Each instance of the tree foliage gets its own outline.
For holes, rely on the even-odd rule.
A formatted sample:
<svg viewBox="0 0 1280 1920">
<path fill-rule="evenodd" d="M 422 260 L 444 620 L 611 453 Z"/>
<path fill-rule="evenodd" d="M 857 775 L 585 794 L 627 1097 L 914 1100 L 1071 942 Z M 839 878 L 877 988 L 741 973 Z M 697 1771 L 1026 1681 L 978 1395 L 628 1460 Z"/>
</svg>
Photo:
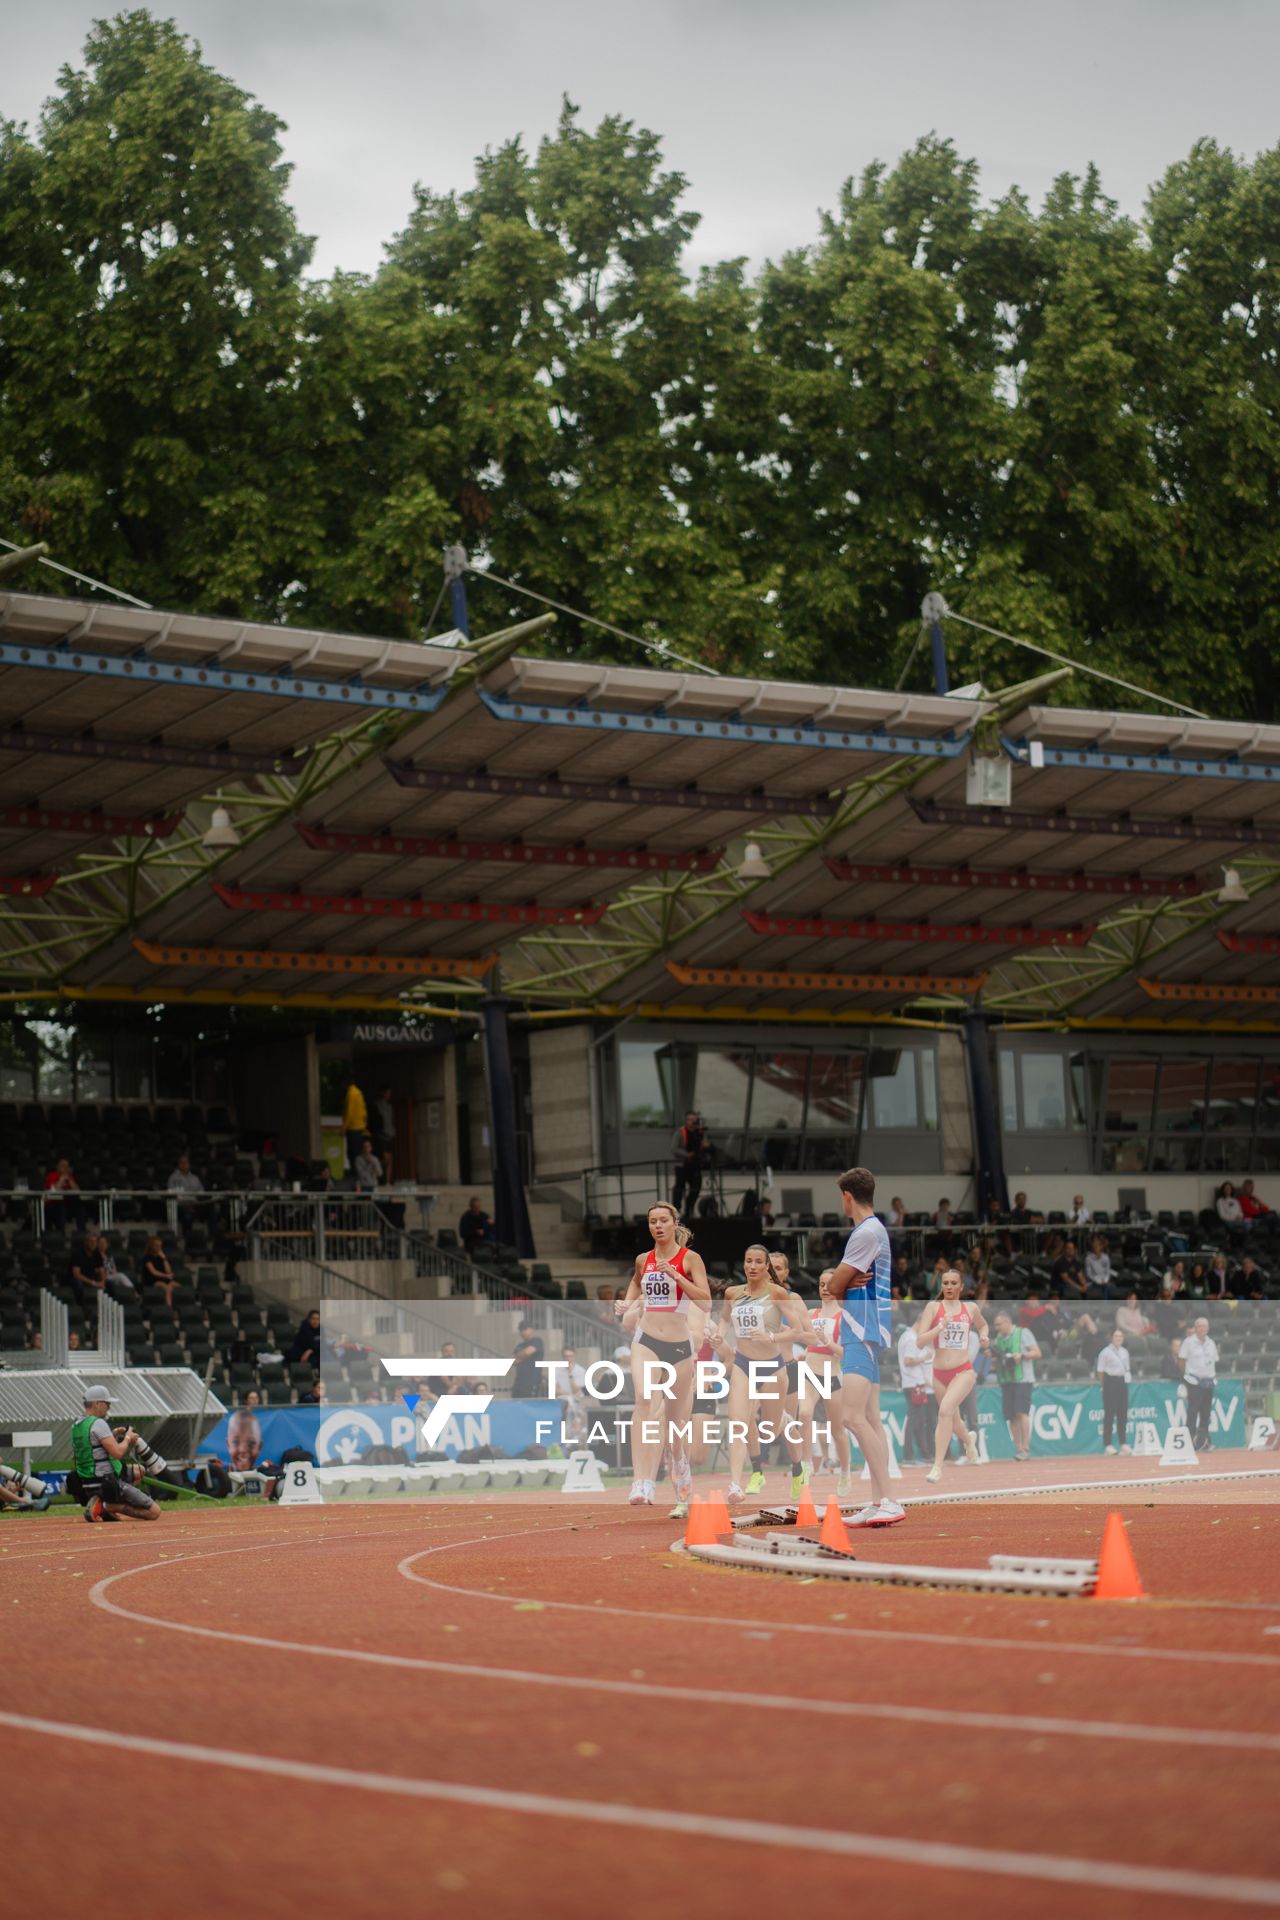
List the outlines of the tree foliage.
<svg viewBox="0 0 1280 1920">
<path fill-rule="evenodd" d="M 571 103 L 533 151 L 514 140 L 482 156 L 466 193 L 417 191 L 377 273 L 307 280 L 308 244 L 293 222 L 278 120 L 210 66 L 174 25 L 135 11 L 93 29 L 80 70 L 65 69 L 35 132 L 0 123 L 0 532 L 51 541 L 62 558 L 157 603 L 397 634 L 421 634 L 439 595 L 441 546 L 458 539 L 497 573 L 721 668 L 883 685 L 902 672 L 929 587 L 975 619 L 1211 711 L 1272 717 L 1280 555 L 1280 149 L 1247 161 L 1204 141 L 1153 187 L 1141 219 L 1122 216 L 1093 172 L 1059 178 L 1038 210 L 1018 192 L 984 202 L 975 165 L 934 134 L 843 187 L 815 237 L 755 273 L 733 260 L 688 277 L 682 263 L 697 220 L 654 135 L 614 116 L 589 131 Z M 999 683 L 1034 671 L 1034 658 L 998 639 L 951 627 L 954 672 Z M 553 645 L 635 661 L 635 647 L 568 618 Z M 473 617 L 483 630 L 524 614 L 529 603 L 476 580 Z M 1074 697 L 1111 705 L 1125 696 L 1078 678 Z"/>
</svg>

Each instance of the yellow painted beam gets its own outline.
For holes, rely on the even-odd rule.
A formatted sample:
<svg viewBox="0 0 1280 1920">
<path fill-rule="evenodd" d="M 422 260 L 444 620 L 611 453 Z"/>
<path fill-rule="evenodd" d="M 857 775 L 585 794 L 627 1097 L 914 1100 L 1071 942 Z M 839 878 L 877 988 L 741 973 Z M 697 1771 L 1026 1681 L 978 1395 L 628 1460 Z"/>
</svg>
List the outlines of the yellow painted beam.
<svg viewBox="0 0 1280 1920">
<path fill-rule="evenodd" d="M 986 978 L 986 973 L 963 976 L 930 976 L 902 974 L 819 972 L 733 968 L 694 967 L 667 960 L 666 969 L 681 985 L 743 987 L 826 992 L 882 992 L 898 994 L 966 994 L 978 991 Z"/>
</svg>

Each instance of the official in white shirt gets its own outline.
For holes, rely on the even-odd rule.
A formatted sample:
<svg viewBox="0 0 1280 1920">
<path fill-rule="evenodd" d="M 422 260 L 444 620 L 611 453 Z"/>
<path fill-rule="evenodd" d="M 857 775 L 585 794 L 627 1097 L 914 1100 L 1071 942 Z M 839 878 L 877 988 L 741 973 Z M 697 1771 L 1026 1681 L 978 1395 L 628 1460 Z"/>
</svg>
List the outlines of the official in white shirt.
<svg viewBox="0 0 1280 1920">
<path fill-rule="evenodd" d="M 1217 1367 L 1219 1355 L 1216 1344 L 1209 1335 L 1209 1320 L 1203 1315 L 1194 1322 L 1192 1332 L 1184 1338 L 1177 1352 L 1187 1392 L 1187 1419 L 1193 1446 L 1197 1451 L 1211 1450 L 1210 1429 Z"/>
<path fill-rule="evenodd" d="M 1115 1455 L 1118 1451 L 1128 1455 L 1132 1450 L 1127 1441 L 1128 1403 L 1131 1378 L 1131 1363 L 1123 1331 L 1117 1326 L 1108 1344 L 1098 1354 L 1096 1368 L 1101 1384 L 1103 1403 L 1102 1433 L 1105 1454 Z M 1119 1444 L 1118 1450 L 1113 1437 L 1118 1432 Z"/>
<path fill-rule="evenodd" d="M 898 1338 L 897 1354 L 901 1384 L 907 1402 L 903 1452 L 904 1463 L 918 1462 L 923 1465 L 932 1465 L 937 1413 L 937 1402 L 933 1390 L 933 1354 L 930 1348 L 922 1346 L 916 1338 L 913 1326 L 907 1325 Z"/>
</svg>

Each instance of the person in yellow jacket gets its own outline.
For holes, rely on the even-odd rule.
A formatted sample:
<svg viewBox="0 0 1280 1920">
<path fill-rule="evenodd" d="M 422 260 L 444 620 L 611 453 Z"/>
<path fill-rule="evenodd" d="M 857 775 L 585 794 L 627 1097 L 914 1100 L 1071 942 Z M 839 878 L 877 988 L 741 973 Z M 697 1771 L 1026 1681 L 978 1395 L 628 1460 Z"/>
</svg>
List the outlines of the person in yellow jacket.
<svg viewBox="0 0 1280 1920">
<path fill-rule="evenodd" d="M 349 1075 L 344 1082 L 344 1099 L 343 1122 L 348 1167 L 352 1169 L 357 1158 L 362 1152 L 364 1139 L 368 1129 L 368 1117 L 365 1096 L 353 1078 Z"/>
</svg>

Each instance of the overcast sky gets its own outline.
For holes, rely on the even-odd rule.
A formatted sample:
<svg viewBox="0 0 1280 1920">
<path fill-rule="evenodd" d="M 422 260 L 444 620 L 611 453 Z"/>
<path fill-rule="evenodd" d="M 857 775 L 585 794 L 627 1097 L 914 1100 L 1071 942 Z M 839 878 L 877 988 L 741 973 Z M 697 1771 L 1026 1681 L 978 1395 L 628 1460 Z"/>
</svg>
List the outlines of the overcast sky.
<svg viewBox="0 0 1280 1920">
<path fill-rule="evenodd" d="M 415 180 L 437 190 L 468 186 L 476 153 L 519 132 L 530 145 L 554 125 L 564 91 L 580 104 L 589 123 L 616 111 L 661 134 L 669 164 L 689 176 L 689 203 L 704 216 L 690 262 L 744 253 L 758 260 L 813 238 L 818 208 L 833 205 L 841 181 L 877 157 L 888 161 L 932 128 L 979 161 L 988 195 L 1018 183 L 1037 201 L 1055 174 L 1098 162 L 1107 192 L 1136 214 L 1150 182 L 1206 134 L 1248 155 L 1280 142 L 1280 9 L 1275 0 L 779 0 L 415 0 L 176 0 L 166 11 L 202 43 L 206 57 L 286 121 L 294 205 L 303 229 L 317 238 L 315 270 L 376 268 L 382 245 L 405 221 Z M 78 0 L 0 0 L 0 114 L 33 122 L 64 61 L 77 62 L 89 23 L 115 7 Z"/>
</svg>

